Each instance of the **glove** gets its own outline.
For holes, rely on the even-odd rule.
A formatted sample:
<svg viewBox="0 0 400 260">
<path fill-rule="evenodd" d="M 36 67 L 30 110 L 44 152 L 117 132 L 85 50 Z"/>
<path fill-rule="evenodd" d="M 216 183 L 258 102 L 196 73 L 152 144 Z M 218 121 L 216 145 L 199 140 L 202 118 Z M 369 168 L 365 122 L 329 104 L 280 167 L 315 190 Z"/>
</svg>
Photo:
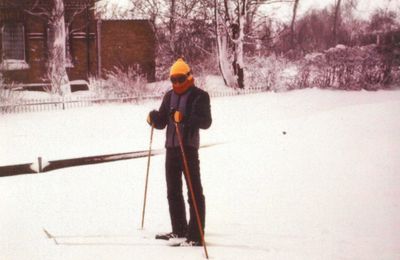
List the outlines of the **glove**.
<svg viewBox="0 0 400 260">
<path fill-rule="evenodd" d="M 172 109 L 170 113 L 171 118 L 173 122 L 177 123 L 181 123 L 183 120 L 183 114 L 179 111 L 175 109 Z"/>
<path fill-rule="evenodd" d="M 174 122 L 179 123 L 181 123 L 183 120 L 183 114 L 179 111 L 175 111 L 174 116 Z"/>
<path fill-rule="evenodd" d="M 147 117 L 147 122 L 151 127 L 154 123 L 154 120 L 156 116 L 157 111 L 155 110 L 154 110 L 150 112 Z"/>
</svg>

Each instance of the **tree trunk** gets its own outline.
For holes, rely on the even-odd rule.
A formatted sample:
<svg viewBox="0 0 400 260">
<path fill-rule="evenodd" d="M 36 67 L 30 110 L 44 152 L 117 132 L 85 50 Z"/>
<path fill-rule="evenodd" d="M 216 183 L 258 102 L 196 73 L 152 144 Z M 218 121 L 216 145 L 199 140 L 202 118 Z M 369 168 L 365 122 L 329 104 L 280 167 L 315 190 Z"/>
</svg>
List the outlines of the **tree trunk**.
<svg viewBox="0 0 400 260">
<path fill-rule="evenodd" d="M 234 75 L 231 70 L 231 67 L 228 60 L 228 58 L 227 37 L 222 32 L 224 31 L 223 26 L 220 25 L 218 11 L 218 1 L 214 0 L 214 5 L 215 9 L 214 12 L 216 28 L 217 47 L 218 55 L 219 68 L 224 81 L 225 85 L 233 88 L 236 85 Z"/>
<path fill-rule="evenodd" d="M 174 55 L 176 55 L 175 42 L 175 37 L 176 25 L 175 21 L 176 9 L 176 2 L 175 0 L 171 0 L 170 13 L 169 27 L 170 35 L 170 47 Z"/>
<path fill-rule="evenodd" d="M 215 27 L 217 44 L 217 48 L 218 64 L 220 72 L 223 78 L 225 86 L 226 85 L 228 85 L 222 68 L 221 59 L 221 41 L 219 32 L 219 28 L 218 9 L 218 5 L 217 0 L 214 0 L 214 11 Z"/>
<path fill-rule="evenodd" d="M 53 38 L 52 46 L 50 46 L 50 55 L 48 72 L 49 76 L 52 86 L 52 92 L 57 93 L 64 96 L 71 93 L 71 89 L 68 75 L 66 69 L 66 34 L 64 12 L 64 4 L 62 0 L 54 0 L 54 6 L 52 12 L 52 17 L 50 27 L 50 31 L 52 34 Z"/>
<path fill-rule="evenodd" d="M 240 1 L 242 5 L 239 4 L 238 8 L 239 10 L 239 23 L 237 26 L 238 28 L 233 27 L 233 37 L 235 42 L 234 55 L 234 63 L 233 61 L 234 72 L 237 78 L 237 83 L 239 88 L 244 88 L 244 60 L 243 58 L 244 54 L 243 50 L 244 36 L 244 32 L 246 17 L 246 0 L 242 0 Z"/>
<path fill-rule="evenodd" d="M 340 15 L 340 10 L 341 0 L 336 0 L 335 5 L 334 15 L 333 28 L 333 32 L 332 30 L 333 35 L 333 39 L 332 41 L 334 47 L 337 43 L 337 33 L 339 25 Z"/>
<path fill-rule="evenodd" d="M 294 28 L 296 16 L 297 14 L 297 10 L 299 2 L 299 0 L 295 0 L 293 8 L 293 14 L 291 24 L 291 28 L 290 26 L 291 32 L 291 48 L 294 49 L 295 49 L 295 32 Z"/>
</svg>

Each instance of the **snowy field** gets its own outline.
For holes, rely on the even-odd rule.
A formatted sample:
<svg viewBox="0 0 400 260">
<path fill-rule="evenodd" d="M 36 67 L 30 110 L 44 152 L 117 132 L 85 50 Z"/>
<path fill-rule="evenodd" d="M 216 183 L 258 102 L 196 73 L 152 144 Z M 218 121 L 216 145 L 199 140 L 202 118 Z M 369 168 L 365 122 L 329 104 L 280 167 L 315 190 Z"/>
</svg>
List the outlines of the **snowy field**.
<svg viewBox="0 0 400 260">
<path fill-rule="evenodd" d="M 339 259 L 400 259 L 400 91 L 356 92 L 325 91 L 316 89 L 308 89 L 281 93 L 269 93 L 212 99 L 213 126 L 202 134 L 202 144 L 222 143 L 200 150 L 202 177 L 207 206 L 206 225 L 206 238 L 210 259 L 300 259 L 304 260 Z M 118 259 L 204 259 L 203 248 L 173 248 L 152 238 L 156 232 L 170 231 L 164 178 L 164 155 L 152 157 L 145 225 L 145 230 L 140 230 L 141 215 L 147 158 L 62 169 L 38 175 L 26 175 L 0 178 L 0 259 L 10 260 L 25 259 L 35 260 Z M 51 160 L 148 149 L 150 130 L 145 121 L 148 111 L 159 106 L 158 101 L 140 105 L 113 105 L 48 112 L 0 115 L 0 165 L 34 162 L 38 156 Z M 157 130 L 154 137 L 153 149 L 163 148 L 165 132 Z M 56 238 L 47 238 L 44 229 Z"/>
</svg>

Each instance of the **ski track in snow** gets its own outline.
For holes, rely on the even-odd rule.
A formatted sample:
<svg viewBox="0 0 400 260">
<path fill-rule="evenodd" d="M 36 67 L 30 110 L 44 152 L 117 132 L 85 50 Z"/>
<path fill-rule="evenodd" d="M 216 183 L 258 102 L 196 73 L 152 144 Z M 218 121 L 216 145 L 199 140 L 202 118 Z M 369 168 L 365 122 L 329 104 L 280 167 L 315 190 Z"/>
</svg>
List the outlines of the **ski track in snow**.
<svg viewBox="0 0 400 260">
<path fill-rule="evenodd" d="M 224 143 L 200 150 L 202 176 L 207 205 L 206 238 L 210 259 L 400 259 L 400 183 L 398 154 L 400 154 L 400 91 L 356 92 L 324 91 L 315 88 L 282 93 L 268 93 L 212 99 L 213 126 L 202 134 L 202 144 Z M 148 198 L 144 230 L 140 230 L 141 215 L 147 158 L 61 169 L 42 174 L 0 178 L 0 189 L 2 196 L 0 203 L 0 259 L 204 259 L 203 248 L 173 248 L 153 239 L 155 233 L 170 230 L 164 175 L 164 155 L 151 158 Z M 1 115 L 0 135 L 7 138 L 1 138 L 0 165 L 35 162 L 40 155 L 47 161 L 148 149 L 150 129 L 145 121 L 148 111 L 158 108 L 160 100 L 140 105 L 111 105 L 49 112 Z M 163 148 L 165 131 L 155 131 L 153 146 L 157 150 Z"/>
</svg>

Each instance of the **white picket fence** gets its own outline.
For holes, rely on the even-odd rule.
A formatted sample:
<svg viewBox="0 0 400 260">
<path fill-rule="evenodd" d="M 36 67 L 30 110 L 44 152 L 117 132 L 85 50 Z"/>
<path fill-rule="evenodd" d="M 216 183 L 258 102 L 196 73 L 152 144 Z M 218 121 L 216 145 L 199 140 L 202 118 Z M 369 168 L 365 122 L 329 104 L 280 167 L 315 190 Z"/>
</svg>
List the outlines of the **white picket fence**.
<svg viewBox="0 0 400 260">
<path fill-rule="evenodd" d="M 163 95 L 162 94 L 154 95 L 145 95 L 140 94 L 136 95 L 118 95 L 111 97 L 107 97 L 101 98 L 97 97 L 77 96 L 41 99 L 17 100 L 11 103 L 0 104 L 0 114 L 15 113 L 34 112 L 58 110 L 63 110 L 72 108 L 85 107 L 102 104 L 115 103 L 138 103 L 148 100 L 157 99 L 161 99 Z M 249 89 L 235 89 L 224 91 L 210 91 L 209 93 L 211 97 L 222 97 L 258 93 L 268 91 L 264 88 L 253 88 Z"/>
</svg>

